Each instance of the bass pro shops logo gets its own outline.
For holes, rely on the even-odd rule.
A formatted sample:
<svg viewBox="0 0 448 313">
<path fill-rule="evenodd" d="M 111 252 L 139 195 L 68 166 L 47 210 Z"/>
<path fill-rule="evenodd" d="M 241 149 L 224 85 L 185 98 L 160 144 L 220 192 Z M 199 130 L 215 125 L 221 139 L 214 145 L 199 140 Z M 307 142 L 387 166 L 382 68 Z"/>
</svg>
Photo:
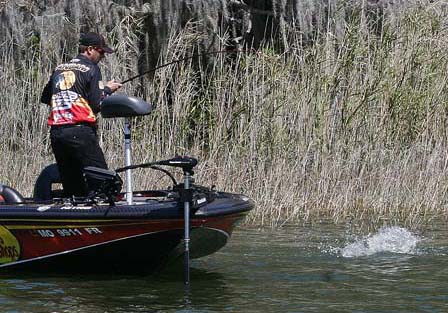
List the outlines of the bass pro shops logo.
<svg viewBox="0 0 448 313">
<path fill-rule="evenodd" d="M 13 262 L 18 260 L 20 256 L 20 246 L 16 238 L 4 227 L 0 225 L 0 264 L 8 263 Z"/>
</svg>

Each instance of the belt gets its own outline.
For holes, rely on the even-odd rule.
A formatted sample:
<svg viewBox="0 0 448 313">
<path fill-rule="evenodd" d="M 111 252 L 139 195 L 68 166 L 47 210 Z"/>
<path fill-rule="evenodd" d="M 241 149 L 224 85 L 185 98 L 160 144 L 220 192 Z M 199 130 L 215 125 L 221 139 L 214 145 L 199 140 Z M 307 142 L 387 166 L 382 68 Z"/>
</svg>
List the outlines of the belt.
<svg viewBox="0 0 448 313">
<path fill-rule="evenodd" d="M 59 129 L 70 128 L 77 127 L 86 126 L 94 128 L 96 127 L 96 124 L 88 123 L 81 122 L 83 123 L 72 124 L 56 125 L 52 125 L 51 128 L 54 129 Z"/>
</svg>

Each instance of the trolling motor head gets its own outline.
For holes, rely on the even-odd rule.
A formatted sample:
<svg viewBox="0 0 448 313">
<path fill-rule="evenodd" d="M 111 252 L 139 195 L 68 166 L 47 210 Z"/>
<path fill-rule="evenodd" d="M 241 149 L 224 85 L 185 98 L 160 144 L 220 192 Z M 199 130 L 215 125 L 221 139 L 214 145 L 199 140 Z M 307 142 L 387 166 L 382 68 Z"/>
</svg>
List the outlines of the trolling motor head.
<svg viewBox="0 0 448 313">
<path fill-rule="evenodd" d="M 198 160 L 194 158 L 185 156 L 177 156 L 177 157 L 170 159 L 156 162 L 157 165 L 162 165 L 181 168 L 185 172 L 183 173 L 188 173 L 191 175 L 195 174 L 194 173 L 192 169 L 198 164 Z"/>
</svg>

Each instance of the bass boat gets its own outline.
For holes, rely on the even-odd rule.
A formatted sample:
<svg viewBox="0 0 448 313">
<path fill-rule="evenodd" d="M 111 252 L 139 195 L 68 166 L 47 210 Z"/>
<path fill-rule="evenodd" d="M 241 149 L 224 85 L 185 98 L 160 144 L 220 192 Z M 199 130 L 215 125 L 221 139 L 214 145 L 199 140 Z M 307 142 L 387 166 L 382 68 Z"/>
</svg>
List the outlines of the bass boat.
<svg viewBox="0 0 448 313">
<path fill-rule="evenodd" d="M 151 105 L 139 98 L 122 95 L 113 95 L 104 100 L 101 110 L 103 118 L 124 118 L 125 167 L 114 170 L 108 170 L 92 167 L 84 168 L 85 181 L 99 187 L 86 198 L 75 197 L 64 198 L 60 192 L 52 188 L 59 180 L 57 166 L 53 164 L 45 168 L 36 181 L 33 198 L 24 198 L 17 190 L 5 185 L 0 185 L 0 271 L 69 272 L 99 272 L 133 274 L 151 273 L 183 257 L 184 263 L 185 283 L 189 283 L 190 258 L 197 258 L 212 254 L 224 246 L 229 239 L 234 228 L 254 206 L 254 202 L 244 195 L 228 193 L 194 184 L 193 175 L 197 160 L 190 157 L 175 157 L 171 159 L 135 165 L 131 165 L 131 118 L 148 114 L 152 111 Z M 134 168 L 148 168 L 161 171 L 170 177 L 173 186 L 159 190 L 133 191 L 131 173 Z M 178 183 L 168 168 L 182 171 L 183 181 Z M 122 181 L 118 173 L 125 173 L 126 191 L 121 193 Z"/>
</svg>

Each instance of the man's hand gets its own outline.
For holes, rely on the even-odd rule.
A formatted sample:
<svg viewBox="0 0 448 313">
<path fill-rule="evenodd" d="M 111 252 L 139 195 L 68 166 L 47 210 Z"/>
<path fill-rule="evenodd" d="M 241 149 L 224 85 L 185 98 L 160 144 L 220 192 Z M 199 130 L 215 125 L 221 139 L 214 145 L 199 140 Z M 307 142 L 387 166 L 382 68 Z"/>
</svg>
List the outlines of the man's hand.
<svg viewBox="0 0 448 313">
<path fill-rule="evenodd" d="M 106 85 L 112 92 L 112 93 L 116 91 L 117 90 L 122 87 L 122 84 L 119 82 L 115 80 L 111 80 L 106 83 Z"/>
</svg>

